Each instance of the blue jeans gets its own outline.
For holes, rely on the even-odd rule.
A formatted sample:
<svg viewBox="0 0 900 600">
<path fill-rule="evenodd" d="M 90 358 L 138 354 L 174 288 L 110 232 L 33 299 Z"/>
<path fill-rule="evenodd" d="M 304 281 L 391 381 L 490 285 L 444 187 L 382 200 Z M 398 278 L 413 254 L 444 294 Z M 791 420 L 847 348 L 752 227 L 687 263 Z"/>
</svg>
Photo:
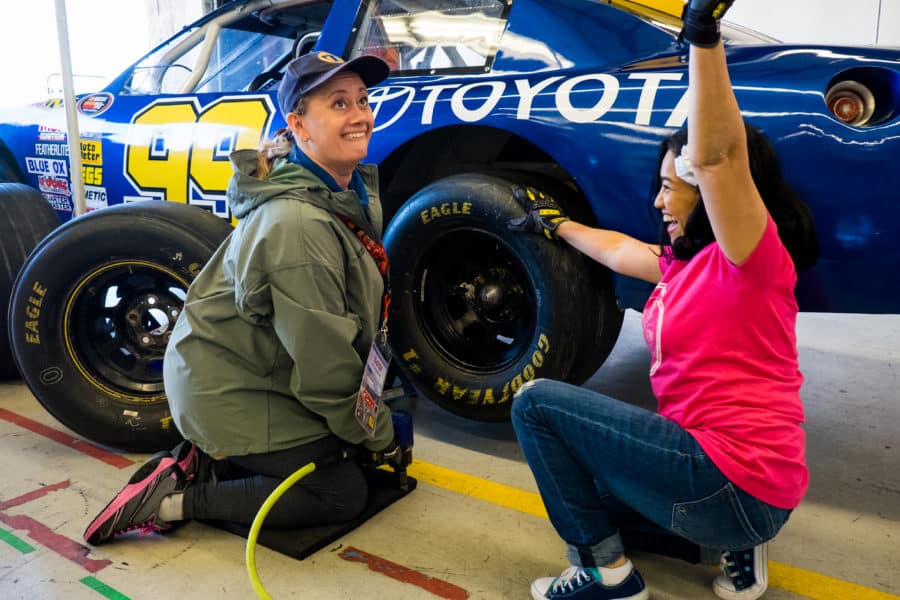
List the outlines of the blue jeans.
<svg viewBox="0 0 900 600">
<path fill-rule="evenodd" d="M 535 380 L 526 384 L 517 392 L 512 409 L 512 421 L 521 447 L 536 480 L 552 524 L 568 546 L 570 564 L 588 567 L 608 565 L 623 555 L 626 544 L 631 549 L 666 554 L 692 562 L 717 563 L 720 551 L 750 548 L 774 537 L 792 512 L 772 506 L 742 491 L 725 477 L 688 432 L 674 422 L 655 413 L 577 386 L 550 380 Z"/>
</svg>

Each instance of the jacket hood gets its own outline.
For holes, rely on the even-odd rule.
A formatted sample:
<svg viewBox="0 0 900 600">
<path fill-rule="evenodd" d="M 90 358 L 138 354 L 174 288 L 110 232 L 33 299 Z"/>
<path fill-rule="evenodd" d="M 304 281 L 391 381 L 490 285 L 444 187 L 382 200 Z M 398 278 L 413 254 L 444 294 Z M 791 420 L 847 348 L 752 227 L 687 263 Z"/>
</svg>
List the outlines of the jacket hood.
<svg viewBox="0 0 900 600">
<path fill-rule="evenodd" d="M 228 186 L 227 196 L 233 215 L 240 220 L 257 207 L 274 198 L 294 200 L 311 204 L 329 212 L 346 215 L 357 225 L 376 239 L 381 238 L 373 230 L 370 222 L 365 216 L 358 195 L 352 191 L 333 192 L 317 177 L 307 169 L 285 158 L 276 159 L 272 170 L 266 178 L 261 180 L 256 177 L 257 161 L 257 151 L 250 149 L 234 151 L 230 157 L 234 174 Z M 377 169 L 370 165 L 360 165 L 356 168 L 361 174 L 368 189 L 377 189 Z"/>
</svg>

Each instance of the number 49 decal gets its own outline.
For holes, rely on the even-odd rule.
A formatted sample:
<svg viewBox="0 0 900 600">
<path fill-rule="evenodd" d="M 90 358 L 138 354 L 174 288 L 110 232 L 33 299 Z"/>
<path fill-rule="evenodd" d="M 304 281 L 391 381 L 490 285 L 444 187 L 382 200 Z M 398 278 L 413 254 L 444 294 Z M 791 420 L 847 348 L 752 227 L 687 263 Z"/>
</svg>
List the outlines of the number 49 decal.
<svg viewBox="0 0 900 600">
<path fill-rule="evenodd" d="M 126 176 L 141 194 L 184 203 L 224 199 L 227 185 L 232 173 L 229 156 L 233 150 L 258 147 L 263 132 L 267 130 L 274 112 L 269 96 L 222 98 L 201 109 L 196 98 L 161 100 L 150 105 L 134 116 L 130 130 L 125 162 Z M 197 194 L 190 193 L 193 186 Z"/>
</svg>

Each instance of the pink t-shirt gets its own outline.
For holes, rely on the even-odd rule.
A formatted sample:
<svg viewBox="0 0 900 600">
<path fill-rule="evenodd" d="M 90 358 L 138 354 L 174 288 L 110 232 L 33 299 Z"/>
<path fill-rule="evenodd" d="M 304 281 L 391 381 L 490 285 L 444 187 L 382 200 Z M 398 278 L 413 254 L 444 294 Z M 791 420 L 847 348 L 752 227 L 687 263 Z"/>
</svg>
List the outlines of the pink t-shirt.
<svg viewBox="0 0 900 600">
<path fill-rule="evenodd" d="M 643 310 L 643 333 L 651 354 L 651 382 L 660 414 L 685 427 L 729 480 L 755 497 L 777 507 L 791 509 L 798 505 L 808 487 L 808 472 L 805 460 L 804 412 L 799 396 L 802 379 L 798 366 L 795 325 L 798 309 L 794 294 L 796 275 L 791 259 L 778 236 L 776 226 L 770 217 L 763 237 L 749 258 L 739 266 L 732 265 L 715 241 L 687 262 L 661 256 L 662 277 Z"/>
</svg>

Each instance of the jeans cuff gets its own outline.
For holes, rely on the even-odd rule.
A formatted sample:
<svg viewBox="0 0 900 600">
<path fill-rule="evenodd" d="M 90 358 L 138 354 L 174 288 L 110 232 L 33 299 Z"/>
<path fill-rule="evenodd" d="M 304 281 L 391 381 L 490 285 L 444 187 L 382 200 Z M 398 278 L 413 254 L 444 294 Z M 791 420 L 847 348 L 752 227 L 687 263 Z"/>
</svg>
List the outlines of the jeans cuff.
<svg viewBox="0 0 900 600">
<path fill-rule="evenodd" d="M 570 544 L 567 545 L 567 556 L 571 565 L 579 566 L 587 568 L 607 565 L 617 560 L 624 555 L 624 545 L 618 532 L 610 536 L 591 546 L 578 546 Z"/>
</svg>

